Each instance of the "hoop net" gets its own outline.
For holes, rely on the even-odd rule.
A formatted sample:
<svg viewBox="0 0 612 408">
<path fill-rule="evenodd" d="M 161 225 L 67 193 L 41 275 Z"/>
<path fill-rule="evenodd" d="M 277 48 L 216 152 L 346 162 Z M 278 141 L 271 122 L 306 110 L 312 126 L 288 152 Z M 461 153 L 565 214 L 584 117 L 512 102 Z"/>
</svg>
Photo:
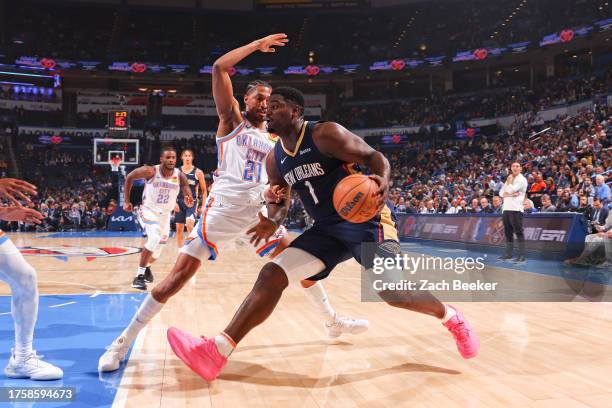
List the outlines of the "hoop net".
<svg viewBox="0 0 612 408">
<path fill-rule="evenodd" d="M 109 160 L 109 163 L 113 172 L 119 171 L 119 167 L 120 167 L 122 161 L 120 157 L 113 157 L 113 158 Z"/>
</svg>

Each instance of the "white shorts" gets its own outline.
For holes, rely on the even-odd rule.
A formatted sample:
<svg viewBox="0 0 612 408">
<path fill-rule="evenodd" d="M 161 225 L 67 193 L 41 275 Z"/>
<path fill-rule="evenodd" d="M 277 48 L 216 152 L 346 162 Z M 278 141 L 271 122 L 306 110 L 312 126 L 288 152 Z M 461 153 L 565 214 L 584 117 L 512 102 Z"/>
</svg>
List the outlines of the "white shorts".
<svg viewBox="0 0 612 408">
<path fill-rule="evenodd" d="M 142 206 L 144 207 L 140 207 L 140 215 L 145 227 L 148 239 L 145 248 L 153 253 L 157 248 L 151 247 L 165 244 L 168 239 L 170 228 L 170 212 L 161 212 Z M 153 240 L 157 242 L 155 246 Z"/>
<path fill-rule="evenodd" d="M 207 259 L 215 260 L 219 253 L 219 248 L 224 242 L 233 241 L 237 239 L 248 240 L 246 231 L 259 222 L 258 213 L 267 214 L 266 206 L 239 203 L 236 199 L 229 200 L 217 193 L 211 193 L 208 197 L 204 210 L 197 224 L 192 231 L 180 251 L 203 261 Z M 255 250 L 262 257 L 272 252 L 288 232 L 282 225 L 268 241 Z"/>
</svg>

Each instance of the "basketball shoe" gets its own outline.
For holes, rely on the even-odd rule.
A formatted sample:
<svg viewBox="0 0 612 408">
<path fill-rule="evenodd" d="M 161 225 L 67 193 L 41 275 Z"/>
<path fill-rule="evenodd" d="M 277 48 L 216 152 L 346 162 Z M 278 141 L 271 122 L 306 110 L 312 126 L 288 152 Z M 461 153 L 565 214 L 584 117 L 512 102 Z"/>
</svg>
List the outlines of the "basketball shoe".
<svg viewBox="0 0 612 408">
<path fill-rule="evenodd" d="M 34 349 L 31 354 L 22 359 L 17 359 L 13 351 L 12 352 L 8 364 L 3 371 L 5 375 L 10 378 L 28 378 L 32 380 L 57 380 L 63 378 L 63 371 L 59 368 L 49 363 L 45 362 L 41 359 L 44 356 L 37 355 Z"/>
<path fill-rule="evenodd" d="M 368 330 L 369 326 L 369 321 L 364 319 L 355 319 L 336 315 L 333 323 L 329 324 L 326 323 L 325 326 L 327 333 L 330 338 L 335 338 L 339 337 L 343 333 L 355 334 L 359 334 L 364 332 Z"/>
<path fill-rule="evenodd" d="M 174 353 L 193 371 L 199 375 L 208 382 L 215 380 L 227 362 L 227 358 L 220 354 L 217 349 L 214 339 L 208 339 L 204 337 L 198 338 L 192 336 L 174 327 L 170 327 L 167 331 L 167 339 Z"/>
<path fill-rule="evenodd" d="M 149 283 L 155 282 L 154 281 L 154 277 L 150 267 L 146 267 L 144 276 L 144 280 Z"/>
<path fill-rule="evenodd" d="M 125 338 L 122 336 L 113 341 L 111 345 L 107 347 L 106 352 L 99 358 L 98 367 L 98 372 L 110 372 L 115 371 L 119 369 L 121 363 L 125 360 L 125 356 L 126 356 L 129 349 L 129 345 L 125 343 Z"/>
<path fill-rule="evenodd" d="M 453 307 L 447 305 L 447 307 L 451 307 L 457 314 L 443 324 L 454 337 L 459 352 L 463 358 L 468 359 L 475 357 L 478 353 L 480 346 L 480 342 L 478 337 L 460 311 Z"/>
<path fill-rule="evenodd" d="M 145 291 L 147 290 L 147 287 L 144 274 L 139 274 L 134 278 L 131 286 L 134 288 Z"/>
</svg>

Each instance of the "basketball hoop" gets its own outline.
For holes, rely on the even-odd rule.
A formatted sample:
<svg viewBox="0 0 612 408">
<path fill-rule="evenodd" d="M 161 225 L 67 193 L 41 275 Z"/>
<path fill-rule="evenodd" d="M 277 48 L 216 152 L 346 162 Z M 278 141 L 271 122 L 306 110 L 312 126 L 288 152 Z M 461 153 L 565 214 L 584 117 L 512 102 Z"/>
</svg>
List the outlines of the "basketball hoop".
<svg viewBox="0 0 612 408">
<path fill-rule="evenodd" d="M 122 160 L 120 157 L 116 156 L 109 160 L 109 163 L 111 167 L 112 172 L 116 172 L 119 171 L 119 168 L 122 162 Z"/>
</svg>

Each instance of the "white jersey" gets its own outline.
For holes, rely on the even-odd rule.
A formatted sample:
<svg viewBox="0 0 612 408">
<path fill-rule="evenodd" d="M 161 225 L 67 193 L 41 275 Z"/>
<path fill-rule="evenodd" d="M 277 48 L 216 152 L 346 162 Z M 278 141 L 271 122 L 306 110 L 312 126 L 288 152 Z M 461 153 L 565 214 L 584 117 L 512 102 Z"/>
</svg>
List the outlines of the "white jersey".
<svg viewBox="0 0 612 408">
<path fill-rule="evenodd" d="M 243 120 L 229 135 L 222 137 L 217 137 L 218 155 L 218 167 L 215 173 L 213 186 L 211 192 L 233 199 L 237 198 L 244 202 L 260 202 L 268 180 L 265 164 L 265 157 L 273 149 L 277 139 L 268 132 L 260 130 L 252 125 L 243 114 Z"/>
<path fill-rule="evenodd" d="M 180 191 L 180 186 L 179 169 L 175 168 L 171 176 L 167 178 L 161 175 L 160 165 L 155 165 L 155 175 L 146 182 L 143 193 L 143 206 L 150 210 L 162 213 L 169 213 L 174 209 L 178 195 Z"/>
</svg>

